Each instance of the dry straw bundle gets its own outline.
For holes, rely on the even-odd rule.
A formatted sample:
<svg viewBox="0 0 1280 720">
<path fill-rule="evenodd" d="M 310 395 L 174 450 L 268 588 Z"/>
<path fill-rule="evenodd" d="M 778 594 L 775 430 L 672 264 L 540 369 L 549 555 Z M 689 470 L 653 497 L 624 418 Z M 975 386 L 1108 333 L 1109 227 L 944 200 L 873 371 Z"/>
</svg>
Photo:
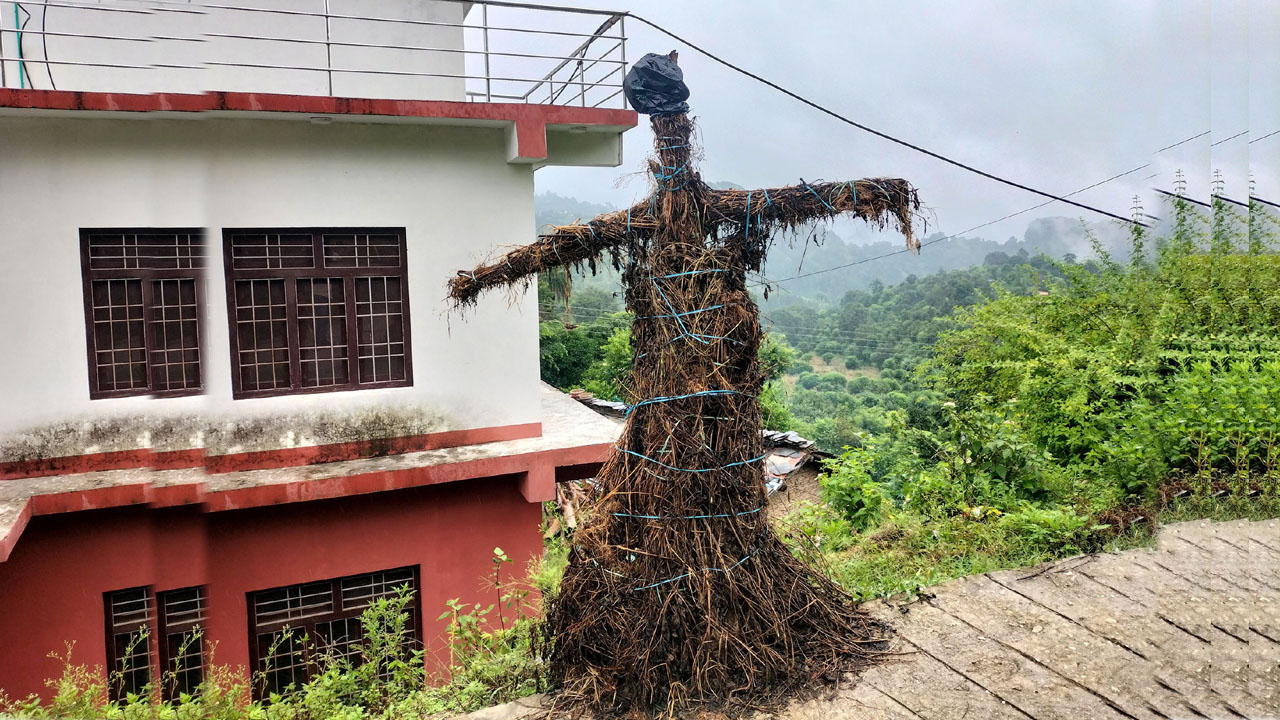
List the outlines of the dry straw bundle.
<svg viewBox="0 0 1280 720">
<path fill-rule="evenodd" d="M 881 652 L 888 631 L 863 615 L 845 592 L 782 542 L 768 522 L 762 464 L 758 310 L 747 290 L 746 272 L 760 270 L 773 235 L 807 222 L 847 213 L 882 227 L 893 222 L 915 248 L 910 222 L 919 205 L 913 187 L 899 178 L 810 184 L 766 190 L 716 191 L 707 187 L 690 164 L 692 123 L 686 114 L 653 117 L 658 159 L 653 169 L 658 186 L 649 202 L 578 225 L 555 227 L 537 242 L 453 279 L 450 294 L 458 305 L 471 304 L 483 289 L 528 281 L 532 274 L 555 266 L 592 264 L 606 253 L 623 274 L 627 308 L 634 314 L 632 396 L 639 399 L 628 415 L 620 442 L 598 476 L 600 502 L 577 534 L 559 593 L 549 601 L 545 626 L 551 674 L 565 701 L 583 703 L 601 712 L 636 709 L 672 712 L 691 706 L 765 702 L 801 685 L 863 666 Z"/>
</svg>

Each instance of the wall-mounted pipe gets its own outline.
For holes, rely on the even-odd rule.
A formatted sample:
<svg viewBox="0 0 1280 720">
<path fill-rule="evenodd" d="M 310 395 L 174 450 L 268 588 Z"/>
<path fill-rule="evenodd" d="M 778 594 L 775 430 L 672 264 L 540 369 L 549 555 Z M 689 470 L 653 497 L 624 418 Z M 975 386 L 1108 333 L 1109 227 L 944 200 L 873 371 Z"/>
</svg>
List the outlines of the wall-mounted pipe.
<svg viewBox="0 0 1280 720">
<path fill-rule="evenodd" d="M 20 84 L 20 89 L 25 89 L 25 80 L 24 76 L 25 68 L 23 60 L 22 31 L 19 21 L 19 12 L 20 6 L 18 2 L 13 2 L 14 14 L 15 30 L 17 41 L 18 73 Z"/>
</svg>

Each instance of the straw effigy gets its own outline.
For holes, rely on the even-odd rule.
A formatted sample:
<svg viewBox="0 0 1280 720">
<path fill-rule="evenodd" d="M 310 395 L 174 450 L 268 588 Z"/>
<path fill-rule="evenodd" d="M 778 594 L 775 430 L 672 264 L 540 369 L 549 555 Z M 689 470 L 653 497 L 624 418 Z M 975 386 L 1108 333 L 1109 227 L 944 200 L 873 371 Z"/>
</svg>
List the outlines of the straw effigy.
<svg viewBox="0 0 1280 720">
<path fill-rule="evenodd" d="M 627 307 L 634 315 L 631 340 L 635 355 L 629 390 L 635 399 L 616 449 L 597 476 L 599 500 L 586 523 L 578 529 L 559 592 L 548 600 L 545 628 L 551 679 L 559 686 L 561 702 L 605 713 L 638 710 L 670 713 L 695 706 L 760 705 L 822 678 L 860 669 L 882 653 L 889 630 L 866 617 L 843 590 L 780 539 L 768 521 L 760 429 L 763 376 L 757 357 L 761 336 L 757 308 L 748 291 L 746 272 L 760 270 L 773 236 L 808 222 L 845 215 L 900 230 L 913 250 L 912 219 L 919 205 L 915 190 L 905 180 L 885 178 L 757 190 L 716 191 L 705 186 L 691 162 L 692 121 L 684 114 L 654 116 L 657 187 L 648 202 L 580 224 L 556 227 L 531 244 L 452 279 L 449 294 L 459 307 L 473 303 L 483 290 L 528 282 L 538 272 L 559 266 L 592 267 L 605 256 L 622 272 Z"/>
</svg>

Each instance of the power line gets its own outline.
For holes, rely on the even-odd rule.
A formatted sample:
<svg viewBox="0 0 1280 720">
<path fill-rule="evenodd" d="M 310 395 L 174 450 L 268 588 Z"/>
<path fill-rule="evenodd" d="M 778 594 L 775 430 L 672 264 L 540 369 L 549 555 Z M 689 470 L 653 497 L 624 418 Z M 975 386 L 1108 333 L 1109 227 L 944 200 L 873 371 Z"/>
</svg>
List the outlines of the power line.
<svg viewBox="0 0 1280 720">
<path fill-rule="evenodd" d="M 921 340 L 915 335 L 878 332 L 872 331 L 868 332 L 852 331 L 835 328 L 820 328 L 782 324 L 768 317 L 770 323 L 769 327 L 783 334 L 822 340 L 840 340 L 862 344 L 908 345 L 925 346 L 930 343 Z M 590 322 L 613 312 L 602 309 L 598 306 L 571 305 L 570 310 L 575 320 Z M 550 310 L 558 310 L 558 308 L 542 304 L 539 309 Z"/>
<path fill-rule="evenodd" d="M 1173 198 L 1178 198 L 1197 205 L 1208 208 L 1213 206 L 1209 203 L 1197 200 L 1172 192 L 1156 188 L 1153 188 L 1154 191 L 1162 195 Z"/>
<path fill-rule="evenodd" d="M 1276 135 L 1280 133 L 1280 129 L 1276 130 L 1249 141 L 1249 144 L 1253 144 Z"/>
<path fill-rule="evenodd" d="M 1050 204 L 1055 200 L 1050 200 L 1045 202 L 962 231 L 955 234 L 921 243 L 921 247 L 956 238 Z M 781 283 L 842 269 L 888 257 L 907 253 L 910 250 L 899 250 L 884 254 L 825 269 L 781 279 L 773 282 Z M 1151 163 L 1147 163 L 1090 185 L 1070 193 L 1066 197 L 1081 193 L 1151 166 Z M 1204 131 L 1156 150 L 1154 154 L 1182 145 L 1209 134 L 1211 131 Z M 1141 223 L 1136 223 L 1145 227 L 1149 227 Z"/>
<path fill-rule="evenodd" d="M 1237 138 L 1248 134 L 1249 130 L 1245 130 L 1218 141 L 1210 143 L 1211 147 L 1220 145 Z"/>
<path fill-rule="evenodd" d="M 985 171 L 875 129 L 844 116 L 822 105 L 726 60 L 653 22 L 634 13 L 629 12 L 625 14 L 682 43 L 699 53 L 724 66 L 755 80 L 840 121 L 869 133 L 994 181 L 1054 200 L 1062 202 L 1127 223 L 1147 226 L 1141 222 L 1085 204 L 1065 199 L 1069 196 L 1059 196 Z"/>
<path fill-rule="evenodd" d="M 1211 130 L 1208 130 L 1175 143 L 1166 146 L 1155 151 L 1153 154 L 1158 154 L 1164 151 L 1181 145 L 1204 136 L 1211 134 Z"/>
</svg>

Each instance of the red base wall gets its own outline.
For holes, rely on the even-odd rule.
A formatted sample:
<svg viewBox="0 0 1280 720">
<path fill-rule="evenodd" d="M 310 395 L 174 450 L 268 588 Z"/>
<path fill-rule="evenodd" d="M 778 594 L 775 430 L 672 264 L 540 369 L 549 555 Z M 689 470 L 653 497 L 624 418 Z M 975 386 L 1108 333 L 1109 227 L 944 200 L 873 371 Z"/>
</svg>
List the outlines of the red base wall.
<svg viewBox="0 0 1280 720">
<path fill-rule="evenodd" d="M 61 673 L 61 663 L 46 656 L 74 641 L 73 661 L 93 666 L 105 665 L 103 592 L 150 584 L 157 591 L 205 584 L 210 602 L 205 637 L 216 645 L 214 663 L 247 667 L 249 656 L 246 592 L 409 565 L 420 566 L 422 615 L 427 648 L 442 649 L 444 623 L 435 620 L 454 596 L 473 602 L 497 602 L 490 585 L 493 547 L 500 546 L 514 561 L 509 572 L 523 576 L 525 562 L 541 553 L 540 505 L 523 500 L 514 475 L 360 496 L 208 514 L 196 508 L 123 508 L 33 518 L 8 561 L 0 564 L 0 688 L 13 699 L 36 693 L 47 696 L 45 681 Z"/>
</svg>

